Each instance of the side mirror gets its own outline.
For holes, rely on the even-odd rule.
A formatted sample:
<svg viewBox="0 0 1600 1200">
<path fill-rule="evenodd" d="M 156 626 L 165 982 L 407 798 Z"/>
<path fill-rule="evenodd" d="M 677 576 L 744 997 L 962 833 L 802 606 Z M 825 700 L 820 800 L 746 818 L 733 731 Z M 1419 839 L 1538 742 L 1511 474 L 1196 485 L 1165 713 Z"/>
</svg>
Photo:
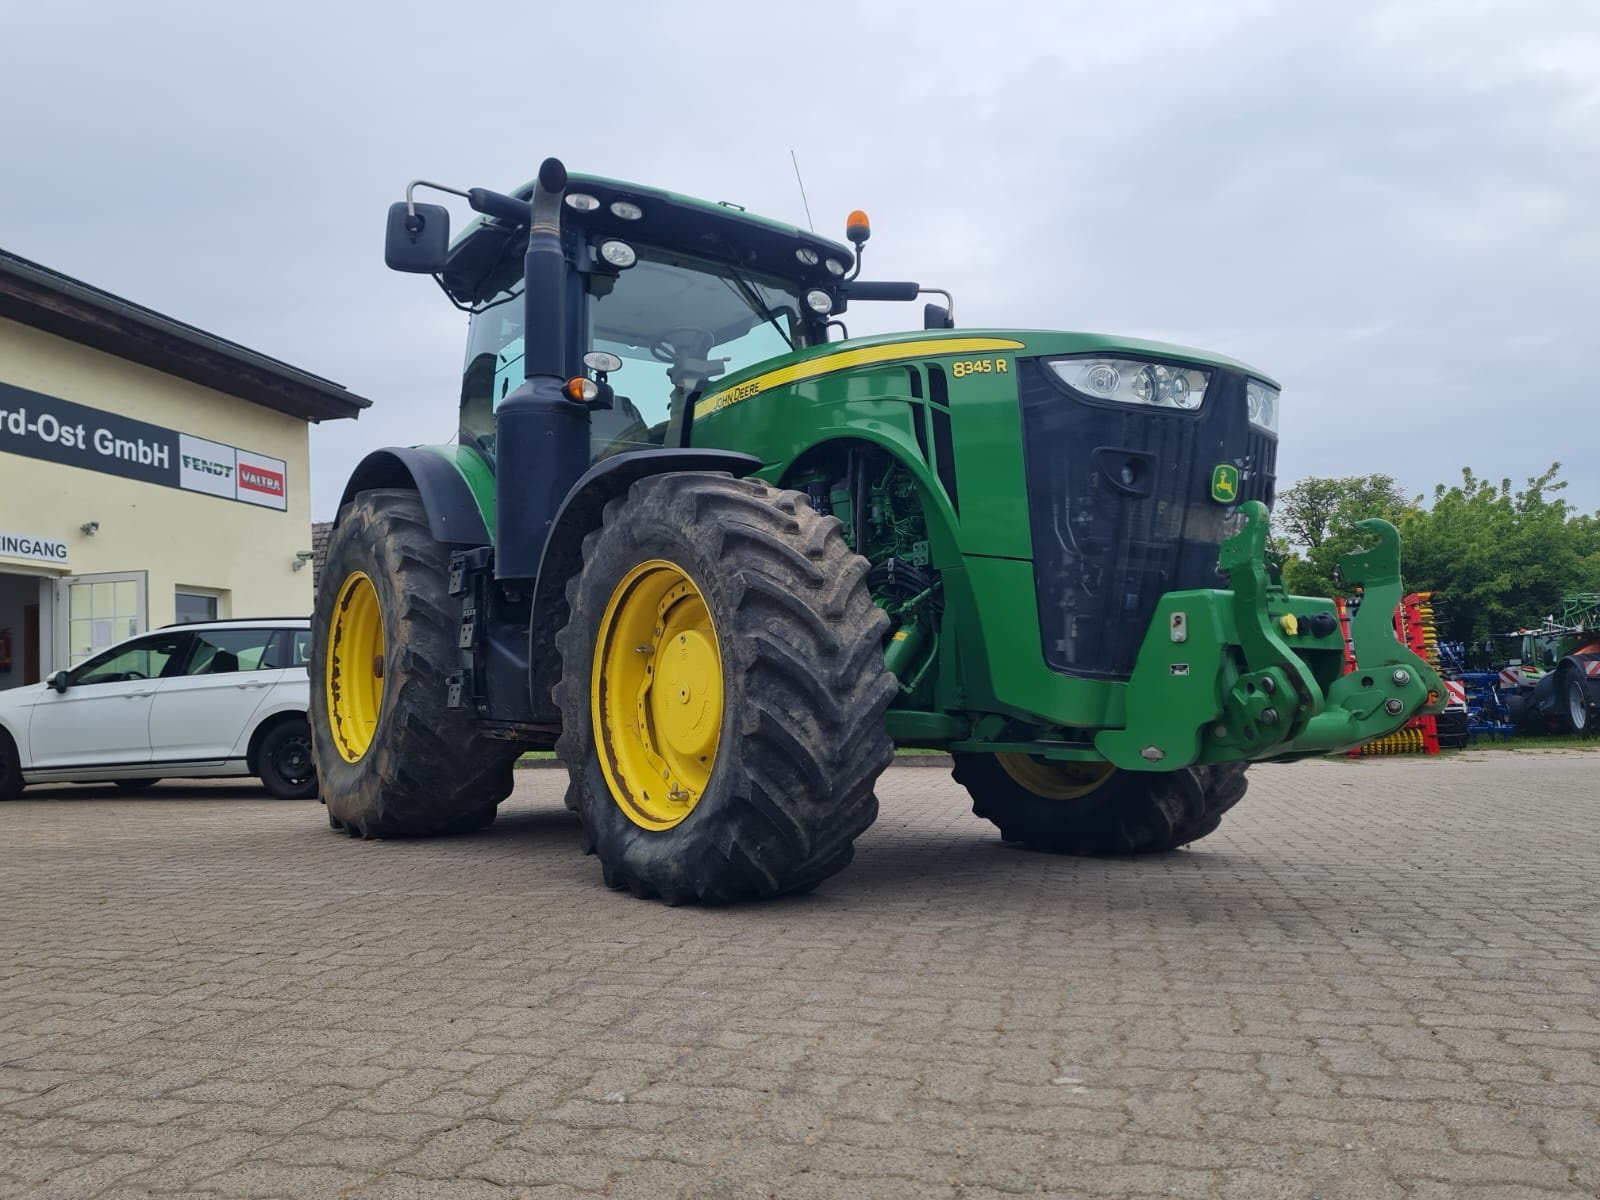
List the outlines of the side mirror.
<svg viewBox="0 0 1600 1200">
<path fill-rule="evenodd" d="M 66 671 L 61 670 L 51 674 L 45 681 L 48 686 L 59 693 L 64 693 L 68 686 L 68 676 Z"/>
<path fill-rule="evenodd" d="M 441 205 L 418 204 L 411 206 L 402 201 L 391 205 L 388 211 L 385 250 L 385 263 L 390 269 L 408 273 L 436 274 L 443 271 L 447 260 L 449 240 L 449 211 Z"/>
<path fill-rule="evenodd" d="M 924 307 L 924 329 L 929 330 L 954 328 L 954 323 L 949 311 L 945 306 L 934 303 L 926 303 Z"/>
</svg>

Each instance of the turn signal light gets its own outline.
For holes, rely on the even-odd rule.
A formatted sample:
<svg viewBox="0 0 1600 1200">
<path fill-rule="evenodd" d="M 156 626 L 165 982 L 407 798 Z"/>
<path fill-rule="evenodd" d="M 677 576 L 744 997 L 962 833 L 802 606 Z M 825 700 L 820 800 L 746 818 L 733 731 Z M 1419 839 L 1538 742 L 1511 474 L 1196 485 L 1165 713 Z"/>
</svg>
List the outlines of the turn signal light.
<svg viewBox="0 0 1600 1200">
<path fill-rule="evenodd" d="M 570 379 L 564 387 L 563 391 L 570 400 L 580 403 L 589 403 L 596 399 L 600 393 L 597 383 L 581 376 Z"/>
</svg>

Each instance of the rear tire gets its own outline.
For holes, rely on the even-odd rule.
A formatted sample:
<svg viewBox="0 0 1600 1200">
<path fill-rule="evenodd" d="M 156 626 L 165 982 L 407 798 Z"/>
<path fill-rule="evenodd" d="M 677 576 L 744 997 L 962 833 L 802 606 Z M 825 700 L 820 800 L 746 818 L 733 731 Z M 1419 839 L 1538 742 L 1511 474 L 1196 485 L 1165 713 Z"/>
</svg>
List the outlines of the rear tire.
<svg viewBox="0 0 1600 1200">
<path fill-rule="evenodd" d="M 157 778 L 141 778 L 137 779 L 120 779 L 113 781 L 115 786 L 120 790 L 132 793 L 141 792 L 147 790 L 161 781 Z"/>
<path fill-rule="evenodd" d="M 15 743 L 6 731 L 0 729 L 0 802 L 16 799 L 20 796 L 25 786 L 20 765 L 20 757 Z"/>
<path fill-rule="evenodd" d="M 318 781 L 312 754 L 310 730 L 306 722 L 297 719 L 282 721 L 265 734 L 257 751 L 257 763 L 259 776 L 266 790 L 274 796 L 283 799 L 311 799 L 318 794 Z"/>
<path fill-rule="evenodd" d="M 1244 765 L 1197 766 L 1161 773 L 1114 770 L 1104 781 L 1076 796 L 1053 799 L 1023 785 L 993 754 L 956 753 L 952 775 L 972 796 L 974 813 L 998 826 L 1003 840 L 1050 852 L 1077 855 L 1120 855 L 1171 851 L 1215 832 L 1224 813 L 1242 798 L 1247 788 Z M 1044 760 L 1027 760 L 1043 767 Z"/>
<path fill-rule="evenodd" d="M 446 707 L 446 674 L 458 660 L 460 601 L 447 595 L 450 550 L 432 537 L 423 503 L 413 490 L 386 489 L 361 492 L 343 511 L 330 537 L 313 620 L 310 727 L 316 772 L 332 826 L 357 837 L 406 837 L 451 832 L 464 824 L 481 828 L 513 787 L 512 767 L 522 747 L 482 736 L 466 710 Z M 377 612 L 378 632 L 360 629 L 352 618 L 364 609 Z"/>
<path fill-rule="evenodd" d="M 558 752 L 570 771 L 567 803 L 582 819 L 585 850 L 598 855 L 606 885 L 669 902 L 724 902 L 805 892 L 844 867 L 853 856 L 853 841 L 878 815 L 873 783 L 894 755 L 883 717 L 897 686 L 884 664 L 882 645 L 889 622 L 864 585 L 868 562 L 848 549 L 836 519 L 818 514 L 802 494 L 721 475 L 681 473 L 647 478 L 605 508 L 602 527 L 585 539 L 582 572 L 567 586 L 571 620 L 557 638 L 564 671 L 555 693 L 564 721 Z"/>
</svg>

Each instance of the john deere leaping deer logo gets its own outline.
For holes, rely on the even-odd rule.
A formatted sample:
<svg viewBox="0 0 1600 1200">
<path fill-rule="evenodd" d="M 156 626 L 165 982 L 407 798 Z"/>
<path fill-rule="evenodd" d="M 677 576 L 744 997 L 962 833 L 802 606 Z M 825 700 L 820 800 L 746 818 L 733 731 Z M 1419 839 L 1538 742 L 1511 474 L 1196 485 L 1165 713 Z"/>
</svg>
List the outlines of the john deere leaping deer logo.
<svg viewBox="0 0 1600 1200">
<path fill-rule="evenodd" d="M 1230 464 L 1219 464 L 1214 468 L 1211 483 L 1211 497 L 1217 502 L 1223 504 L 1233 503 L 1238 497 L 1238 487 L 1240 478 L 1238 468 Z"/>
</svg>

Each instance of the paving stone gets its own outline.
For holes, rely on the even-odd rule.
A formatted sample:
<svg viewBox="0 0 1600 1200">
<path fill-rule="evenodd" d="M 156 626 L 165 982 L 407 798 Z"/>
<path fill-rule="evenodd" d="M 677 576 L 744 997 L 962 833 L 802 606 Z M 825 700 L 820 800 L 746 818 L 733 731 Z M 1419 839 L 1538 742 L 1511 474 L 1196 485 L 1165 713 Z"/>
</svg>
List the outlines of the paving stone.
<svg viewBox="0 0 1600 1200">
<path fill-rule="evenodd" d="M 1005 847 L 941 770 L 891 770 L 879 785 L 882 814 L 848 870 L 807 896 L 769 905 L 669 909 L 605 890 L 562 802 L 561 772 L 522 772 L 496 826 L 477 835 L 426 842 L 354 842 L 327 832 L 319 806 L 268 800 L 235 786 L 166 785 L 135 800 L 94 788 L 33 788 L 4 811 L 7 855 L 0 889 L 0 1195 L 117 1200 L 165 1196 L 516 1200 L 538 1197 L 1063 1197 L 1292 1197 L 1298 1200 L 1542 1200 L 1600 1192 L 1600 911 L 1592 754 L 1568 753 L 1310 763 L 1252 769 L 1252 793 L 1215 835 L 1181 853 L 1140 860 L 1070 860 Z"/>
</svg>

